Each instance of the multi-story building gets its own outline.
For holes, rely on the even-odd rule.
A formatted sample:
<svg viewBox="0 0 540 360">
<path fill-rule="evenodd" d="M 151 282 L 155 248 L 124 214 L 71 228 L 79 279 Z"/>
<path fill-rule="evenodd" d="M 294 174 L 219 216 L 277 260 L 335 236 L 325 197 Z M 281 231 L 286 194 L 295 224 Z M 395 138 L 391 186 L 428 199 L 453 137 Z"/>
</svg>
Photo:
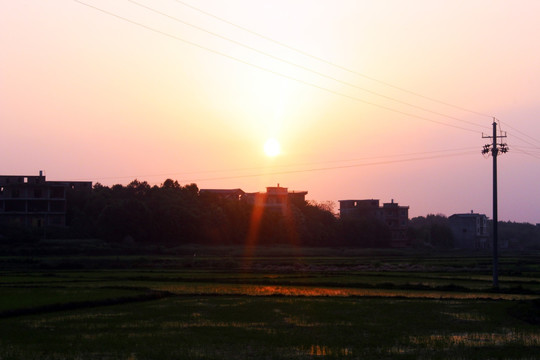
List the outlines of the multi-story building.
<svg viewBox="0 0 540 360">
<path fill-rule="evenodd" d="M 260 209 L 265 209 L 271 211 L 279 211 L 286 214 L 290 208 L 291 204 L 303 205 L 305 202 L 305 197 L 308 192 L 306 191 L 289 191 L 288 188 L 282 187 L 279 184 L 275 187 L 267 187 L 265 192 L 259 192 L 247 193 L 240 189 L 201 189 L 199 192 L 200 196 L 211 199 L 221 200 L 243 201 Z"/>
<path fill-rule="evenodd" d="M 47 181 L 41 170 L 39 175 L 0 175 L 0 223 L 35 227 L 50 226 L 66 226 L 66 198 L 68 190 L 89 191 L 92 189 L 92 182 L 68 181 Z"/>
<path fill-rule="evenodd" d="M 378 199 L 368 199 L 366 200 L 340 200 L 340 217 L 343 219 L 350 219 L 371 218 L 382 222 L 389 227 L 391 234 L 391 247 L 406 247 L 408 240 L 407 236 L 408 222 L 408 206 L 400 206 L 392 200 L 390 203 L 384 203 L 381 207 Z"/>
<path fill-rule="evenodd" d="M 407 236 L 408 224 L 408 212 L 409 206 L 400 206 L 396 203 L 392 199 L 390 203 L 384 203 L 382 207 L 379 211 L 379 218 L 386 223 L 390 227 L 392 237 L 391 242 L 392 247 L 406 247 L 408 240 Z"/>
<path fill-rule="evenodd" d="M 280 211 L 285 214 L 286 214 L 289 209 L 291 204 L 303 205 L 305 202 L 305 197 L 308 192 L 306 191 L 295 191 L 289 192 L 288 188 L 282 187 L 279 184 L 275 187 L 267 187 L 265 193 L 258 192 L 254 193 L 246 193 L 246 198 L 247 202 L 257 207 L 262 207 L 271 211 Z"/>
<path fill-rule="evenodd" d="M 490 245 L 488 240 L 489 236 L 488 229 L 487 216 L 483 214 L 475 213 L 472 210 L 471 213 L 456 214 L 452 215 L 448 218 L 450 227 L 454 236 L 454 245 L 456 248 L 469 249 L 479 249 L 488 248 Z"/>
<path fill-rule="evenodd" d="M 380 213 L 379 212 L 380 208 L 378 199 L 370 199 L 366 200 L 339 200 L 340 206 L 340 218 L 347 218 L 372 217 L 379 218 Z"/>
</svg>

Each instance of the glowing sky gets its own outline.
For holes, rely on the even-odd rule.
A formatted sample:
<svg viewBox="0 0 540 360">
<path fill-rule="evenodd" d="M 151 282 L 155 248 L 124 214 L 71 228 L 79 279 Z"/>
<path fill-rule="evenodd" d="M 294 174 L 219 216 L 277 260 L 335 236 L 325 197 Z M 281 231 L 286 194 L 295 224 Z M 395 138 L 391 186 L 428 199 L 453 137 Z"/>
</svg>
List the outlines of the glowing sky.
<svg viewBox="0 0 540 360">
<path fill-rule="evenodd" d="M 540 223 L 540 0 L 484 1 L 236 0 L 121 0 L 81 0 L 101 11 L 72 0 L 0 0 L 0 122 L 1 174 L 36 174 L 43 169 L 50 180 L 89 180 L 107 185 L 128 183 L 135 178 L 157 184 L 170 177 L 184 184 L 194 182 L 201 188 L 241 188 L 246 191 L 261 191 L 278 183 L 292 190 L 308 190 L 307 198 L 315 201 L 374 198 L 410 206 L 410 216 L 440 213 L 448 215 L 473 210 L 491 216 L 491 159 L 484 159 L 479 151 L 488 140 L 481 135 L 491 133 L 492 115 L 500 120 L 511 152 L 499 158 L 499 219 Z M 280 156 L 266 157 L 263 146 L 272 137 L 281 144 Z"/>
</svg>

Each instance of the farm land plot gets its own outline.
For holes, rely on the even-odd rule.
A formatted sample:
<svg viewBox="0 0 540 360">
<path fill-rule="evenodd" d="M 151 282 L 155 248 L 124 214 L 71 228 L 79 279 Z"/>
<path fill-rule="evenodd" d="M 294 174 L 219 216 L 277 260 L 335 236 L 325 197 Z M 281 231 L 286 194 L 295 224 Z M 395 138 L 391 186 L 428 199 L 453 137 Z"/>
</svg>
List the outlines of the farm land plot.
<svg viewBox="0 0 540 360">
<path fill-rule="evenodd" d="M 96 359 L 229 359 L 258 358 L 281 359 L 340 358 L 369 359 L 391 358 L 406 359 L 471 359 L 476 358 L 535 359 L 540 350 L 540 311 L 539 272 L 535 271 L 536 262 L 529 257 L 512 263 L 500 277 L 501 289 L 495 290 L 490 287 L 490 275 L 477 259 L 464 259 L 461 268 L 455 259 L 422 259 L 420 270 L 417 259 L 378 259 L 376 265 L 361 271 L 360 267 L 374 259 L 340 258 L 295 258 L 263 259 L 265 269 L 257 268 L 257 258 L 249 260 L 254 269 L 229 269 L 217 267 L 218 259 L 201 259 L 213 264 L 209 267 L 112 269 L 36 270 L 7 270 L 0 273 L 0 359 Z M 441 267 L 452 267 L 453 271 L 440 271 Z M 431 262 L 432 271 L 424 269 Z"/>
</svg>

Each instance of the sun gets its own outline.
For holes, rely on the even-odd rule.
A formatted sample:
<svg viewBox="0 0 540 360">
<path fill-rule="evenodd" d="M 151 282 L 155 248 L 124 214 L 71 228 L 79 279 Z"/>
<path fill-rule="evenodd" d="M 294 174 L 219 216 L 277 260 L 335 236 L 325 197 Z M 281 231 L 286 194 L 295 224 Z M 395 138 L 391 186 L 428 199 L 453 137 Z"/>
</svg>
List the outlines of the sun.
<svg viewBox="0 0 540 360">
<path fill-rule="evenodd" d="M 264 147 L 264 153 L 269 157 L 274 157 L 280 154 L 281 152 L 281 147 L 279 142 L 274 138 L 270 138 L 265 142 Z"/>
</svg>

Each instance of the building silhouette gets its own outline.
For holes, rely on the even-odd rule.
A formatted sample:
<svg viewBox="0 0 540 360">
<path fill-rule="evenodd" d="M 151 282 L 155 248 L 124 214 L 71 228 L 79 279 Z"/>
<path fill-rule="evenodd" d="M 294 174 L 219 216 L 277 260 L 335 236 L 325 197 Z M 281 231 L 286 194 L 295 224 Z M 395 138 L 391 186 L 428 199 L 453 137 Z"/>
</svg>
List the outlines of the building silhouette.
<svg viewBox="0 0 540 360">
<path fill-rule="evenodd" d="M 454 247 L 464 249 L 482 249 L 490 247 L 487 219 L 487 216 L 483 214 L 475 213 L 472 210 L 471 213 L 454 214 L 448 218 L 450 227 L 454 237 Z"/>
<path fill-rule="evenodd" d="M 371 219 L 374 221 L 380 221 L 389 227 L 391 235 L 390 245 L 393 247 L 404 247 L 408 245 L 408 239 L 407 235 L 408 225 L 408 206 L 401 206 L 392 199 L 390 203 L 384 203 L 381 207 L 378 199 L 366 199 L 362 200 L 339 200 L 340 206 L 340 217 L 343 219 Z"/>
<path fill-rule="evenodd" d="M 0 224 L 34 227 L 53 226 L 66 226 L 67 193 L 71 190 L 78 191 L 90 191 L 92 188 L 92 182 L 69 181 L 47 181 L 41 170 L 39 175 L 0 175 Z"/>
<path fill-rule="evenodd" d="M 266 187 L 266 192 L 257 192 L 247 193 L 240 189 L 201 189 L 199 192 L 200 196 L 217 201 L 229 200 L 236 201 L 245 201 L 246 203 L 258 208 L 269 211 L 282 212 L 283 214 L 287 214 L 293 204 L 300 206 L 305 204 L 305 197 L 308 192 L 306 191 L 290 191 L 285 187 L 281 187 L 279 184 L 274 187 Z"/>
<path fill-rule="evenodd" d="M 246 193 L 246 201 L 251 204 L 257 207 L 262 207 L 269 210 L 281 211 L 284 213 L 289 209 L 292 204 L 301 205 L 305 204 L 305 197 L 308 192 L 306 191 L 295 191 L 289 192 L 288 188 L 282 187 L 279 184 L 275 187 L 267 187 L 265 192 Z"/>
</svg>

